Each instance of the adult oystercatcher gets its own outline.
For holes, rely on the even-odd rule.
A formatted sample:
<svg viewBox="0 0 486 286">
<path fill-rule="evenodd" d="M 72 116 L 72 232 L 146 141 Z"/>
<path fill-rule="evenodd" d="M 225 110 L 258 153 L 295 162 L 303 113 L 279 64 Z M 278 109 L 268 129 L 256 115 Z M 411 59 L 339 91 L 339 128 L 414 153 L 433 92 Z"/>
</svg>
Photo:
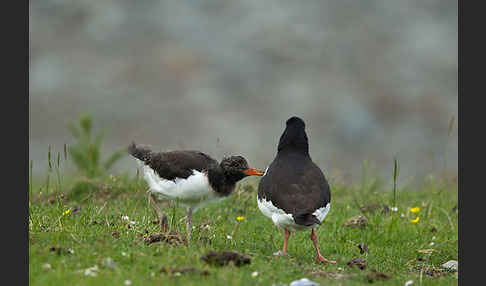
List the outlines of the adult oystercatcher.
<svg viewBox="0 0 486 286">
<path fill-rule="evenodd" d="M 273 223 L 284 230 L 284 242 L 283 251 L 277 251 L 274 255 L 287 255 L 287 246 L 291 231 L 301 231 L 311 228 L 311 239 L 315 248 L 317 261 L 335 263 L 335 261 L 325 259 L 320 253 L 318 246 L 318 240 L 315 230 L 322 222 L 330 210 L 330 203 L 331 197 L 330 188 L 321 169 L 312 161 L 309 152 L 308 139 L 305 130 L 305 123 L 301 118 L 292 117 L 286 121 L 286 128 L 280 138 L 277 155 L 273 161 L 267 168 L 259 183 L 257 200 L 260 211 L 266 216 L 272 219 Z"/>
<path fill-rule="evenodd" d="M 233 192 L 238 181 L 250 175 L 263 176 L 261 171 L 249 167 L 246 159 L 241 156 L 231 156 L 222 159 L 221 163 L 200 151 L 188 151 L 152 152 L 149 148 L 135 145 L 137 144 L 133 143 L 128 147 L 128 151 L 142 166 L 144 177 L 149 185 L 148 195 L 150 203 L 159 216 L 161 230 L 165 230 L 167 226 L 167 216 L 159 209 L 158 203 L 166 201 L 177 200 L 183 205 L 187 207 L 187 228 L 188 240 L 190 240 L 192 225 L 191 217 L 193 212 L 211 201 L 216 201 L 225 198 Z"/>
</svg>

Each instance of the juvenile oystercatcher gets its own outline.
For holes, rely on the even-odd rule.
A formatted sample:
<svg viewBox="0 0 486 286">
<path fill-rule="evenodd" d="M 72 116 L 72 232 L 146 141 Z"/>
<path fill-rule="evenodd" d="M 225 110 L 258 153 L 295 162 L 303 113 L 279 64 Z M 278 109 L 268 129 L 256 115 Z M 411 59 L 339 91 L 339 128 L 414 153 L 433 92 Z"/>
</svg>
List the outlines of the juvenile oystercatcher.
<svg viewBox="0 0 486 286">
<path fill-rule="evenodd" d="M 216 201 L 226 197 L 233 192 L 238 181 L 250 175 L 263 176 L 261 171 L 249 167 L 246 159 L 241 156 L 231 156 L 222 159 L 221 163 L 200 151 L 188 151 L 152 152 L 149 148 L 135 145 L 137 144 L 133 143 L 128 147 L 128 151 L 142 166 L 144 177 L 149 185 L 148 195 L 150 203 L 159 216 L 161 229 L 165 230 L 167 226 L 167 216 L 159 209 L 158 203 L 166 201 L 177 200 L 183 205 L 187 207 L 187 230 L 188 240 L 190 240 L 192 225 L 191 217 L 193 212 L 211 201 Z"/>
<path fill-rule="evenodd" d="M 318 240 L 315 230 L 322 222 L 330 210 L 330 203 L 331 197 L 330 188 L 323 173 L 317 165 L 313 163 L 309 154 L 308 139 L 305 130 L 305 124 L 303 120 L 297 117 L 292 117 L 286 121 L 286 128 L 280 138 L 277 155 L 273 161 L 267 168 L 259 183 L 257 203 L 260 211 L 266 216 L 272 219 L 273 223 L 284 230 L 284 240 L 283 251 L 277 251 L 274 255 L 287 255 L 287 248 L 290 232 L 305 230 L 311 228 L 311 239 L 315 248 L 317 261 L 335 263 L 335 261 L 325 259 L 320 253 L 318 246 Z"/>
</svg>

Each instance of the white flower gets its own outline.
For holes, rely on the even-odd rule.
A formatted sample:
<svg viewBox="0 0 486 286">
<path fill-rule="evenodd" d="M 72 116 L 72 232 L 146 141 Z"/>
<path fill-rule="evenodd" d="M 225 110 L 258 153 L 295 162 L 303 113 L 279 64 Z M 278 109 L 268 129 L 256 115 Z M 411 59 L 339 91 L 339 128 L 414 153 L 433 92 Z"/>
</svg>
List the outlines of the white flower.
<svg viewBox="0 0 486 286">
<path fill-rule="evenodd" d="M 436 238 L 436 236 L 434 236 L 433 235 L 432 240 L 435 240 Z"/>
<path fill-rule="evenodd" d="M 401 217 L 404 218 L 405 216 L 405 214 L 401 213 Z"/>
<path fill-rule="evenodd" d="M 129 221 L 129 217 L 127 216 L 122 216 L 123 221 L 124 220 Z"/>
<path fill-rule="evenodd" d="M 406 281 L 404 285 L 407 286 L 408 286 L 414 283 L 414 281 L 413 280 L 410 280 Z"/>
<path fill-rule="evenodd" d="M 226 238 L 231 240 L 232 238 L 232 236 L 231 235 L 227 235 Z"/>
<path fill-rule="evenodd" d="M 137 223 L 135 221 L 131 221 L 129 222 L 131 225 L 135 225 Z"/>
<path fill-rule="evenodd" d="M 121 252 L 122 257 L 123 256 L 127 256 L 128 255 L 124 252 Z"/>
<path fill-rule="evenodd" d="M 131 283 L 131 280 L 125 280 L 124 283 L 126 285 L 131 285 L 132 281 Z"/>
<path fill-rule="evenodd" d="M 394 212 L 398 211 L 398 208 L 396 207 L 391 207 L 391 211 L 395 211 Z"/>
<path fill-rule="evenodd" d="M 432 246 L 436 243 L 433 242 L 432 241 L 429 245 L 430 246 Z"/>
<path fill-rule="evenodd" d="M 251 273 L 252 278 L 253 277 L 257 277 L 259 273 L 256 271 L 255 271 Z"/>
</svg>

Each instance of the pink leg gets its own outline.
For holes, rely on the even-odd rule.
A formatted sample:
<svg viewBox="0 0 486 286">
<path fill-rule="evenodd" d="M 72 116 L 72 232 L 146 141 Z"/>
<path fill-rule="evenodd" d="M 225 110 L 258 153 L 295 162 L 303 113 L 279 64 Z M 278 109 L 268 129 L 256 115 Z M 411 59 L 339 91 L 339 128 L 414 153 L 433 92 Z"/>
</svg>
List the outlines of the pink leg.
<svg viewBox="0 0 486 286">
<path fill-rule="evenodd" d="M 336 261 L 330 260 L 325 259 L 320 253 L 318 246 L 318 239 L 316 234 L 315 233 L 314 229 L 312 229 L 311 235 L 311 239 L 314 245 L 316 252 L 316 260 L 319 262 L 323 262 L 334 263 L 332 264 L 336 263 Z"/>
<path fill-rule="evenodd" d="M 290 236 L 290 232 L 286 229 L 284 229 L 284 243 L 283 250 L 284 251 L 280 250 L 274 253 L 275 256 L 285 256 L 289 255 L 287 253 L 288 240 Z"/>
<path fill-rule="evenodd" d="M 290 236 L 290 232 L 286 229 L 284 231 L 284 241 L 283 252 L 285 253 L 287 252 L 288 240 Z"/>
</svg>

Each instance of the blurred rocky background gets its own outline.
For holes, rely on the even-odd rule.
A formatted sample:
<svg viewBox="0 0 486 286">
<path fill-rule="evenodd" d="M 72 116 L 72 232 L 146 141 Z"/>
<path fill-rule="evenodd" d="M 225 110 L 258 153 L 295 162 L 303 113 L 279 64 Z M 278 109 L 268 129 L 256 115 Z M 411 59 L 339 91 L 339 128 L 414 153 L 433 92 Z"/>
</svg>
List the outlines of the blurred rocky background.
<svg viewBox="0 0 486 286">
<path fill-rule="evenodd" d="M 400 179 L 413 180 L 447 169 L 449 173 L 457 175 L 458 51 L 458 3 L 451 0 L 369 1 L 209 0 L 205 1 L 63 0 L 29 1 L 30 23 L 29 75 L 30 103 L 29 151 L 35 174 L 43 174 L 47 165 L 48 144 L 55 151 L 62 151 L 63 144 L 71 144 L 72 138 L 66 126 L 84 114 L 92 114 L 95 127 L 107 129 L 103 148 L 108 153 L 133 141 L 153 145 L 156 150 L 195 149 L 204 151 L 220 159 L 225 155 L 236 153 L 244 155 L 253 167 L 264 168 L 275 156 L 277 143 L 287 118 L 297 114 L 306 121 L 312 157 L 331 179 L 350 181 L 360 180 L 364 160 L 386 179 L 391 180 L 395 155 L 400 162 Z M 117 171 L 135 172 L 135 163 L 127 156 L 117 164 Z M 449 123 L 454 116 L 454 127 L 449 135 Z"/>
</svg>

